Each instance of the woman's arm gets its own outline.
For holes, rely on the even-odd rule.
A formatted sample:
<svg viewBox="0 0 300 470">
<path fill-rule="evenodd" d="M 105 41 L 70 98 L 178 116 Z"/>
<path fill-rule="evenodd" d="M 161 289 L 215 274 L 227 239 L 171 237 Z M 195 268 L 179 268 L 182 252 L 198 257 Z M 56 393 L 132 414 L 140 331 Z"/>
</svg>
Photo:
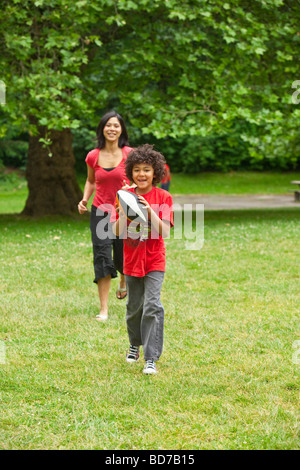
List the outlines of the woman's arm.
<svg viewBox="0 0 300 470">
<path fill-rule="evenodd" d="M 118 213 L 119 217 L 113 224 L 112 227 L 113 232 L 116 236 L 120 236 L 124 231 L 127 225 L 126 220 L 127 220 L 122 210 L 121 211 L 117 204 L 116 207 L 116 212 Z"/>
<path fill-rule="evenodd" d="M 95 173 L 93 169 L 89 166 L 87 164 L 88 172 L 87 179 L 85 184 L 83 196 L 82 200 L 79 202 L 78 206 L 78 210 L 80 214 L 82 214 L 87 211 L 87 208 L 86 208 L 88 201 L 94 192 L 96 186 L 95 181 Z"/>
</svg>

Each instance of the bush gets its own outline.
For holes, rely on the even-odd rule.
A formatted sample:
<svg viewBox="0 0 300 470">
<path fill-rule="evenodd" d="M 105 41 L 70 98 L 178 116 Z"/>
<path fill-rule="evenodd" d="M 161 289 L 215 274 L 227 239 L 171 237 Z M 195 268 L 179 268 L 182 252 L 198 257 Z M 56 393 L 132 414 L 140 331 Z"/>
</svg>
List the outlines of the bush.
<svg viewBox="0 0 300 470">
<path fill-rule="evenodd" d="M 23 134 L 19 135 L 16 130 L 11 130 L 7 132 L 7 133 L 5 138 L 0 140 L 0 161 L 3 166 L 16 168 L 25 169 L 27 161 L 28 145 L 28 134 Z"/>
<path fill-rule="evenodd" d="M 297 134 L 293 135 L 291 131 L 288 137 L 282 133 L 275 136 L 256 126 L 251 126 L 243 122 L 237 122 L 231 129 L 225 130 L 222 135 L 218 134 L 205 136 L 186 136 L 175 139 L 171 138 L 158 139 L 150 135 L 142 134 L 141 130 L 134 128 L 128 123 L 127 128 L 130 139 L 130 144 L 133 148 L 146 142 L 154 144 L 155 148 L 163 153 L 170 167 L 172 172 L 197 173 L 204 171 L 217 171 L 226 172 L 234 170 L 294 170 L 300 168 L 300 138 Z M 17 136 L 12 131 L 0 144 L 0 161 L 2 165 L 20 168 L 25 168 L 27 159 L 28 143 L 28 135 Z M 86 125 L 73 131 L 73 146 L 77 173 L 86 173 L 85 158 L 88 152 L 97 145 L 95 129 L 91 129 Z"/>
<path fill-rule="evenodd" d="M 277 136 L 270 134 L 264 129 L 254 125 L 250 125 L 242 122 L 237 122 L 232 128 L 225 131 L 222 135 L 218 134 L 205 136 L 188 136 L 175 139 L 169 138 L 158 140 L 150 136 L 144 136 L 145 141 L 153 143 L 157 149 L 164 154 L 172 172 L 197 173 L 204 171 L 217 171 L 226 172 L 234 170 L 264 171 L 273 170 L 294 170 L 300 168 L 300 138 L 297 134 L 287 137 L 283 132 Z"/>
</svg>

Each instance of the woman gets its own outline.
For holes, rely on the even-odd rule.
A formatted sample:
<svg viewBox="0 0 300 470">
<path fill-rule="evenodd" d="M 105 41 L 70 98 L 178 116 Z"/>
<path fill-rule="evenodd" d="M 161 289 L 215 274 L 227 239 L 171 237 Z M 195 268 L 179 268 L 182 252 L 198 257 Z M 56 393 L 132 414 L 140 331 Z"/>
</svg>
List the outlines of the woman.
<svg viewBox="0 0 300 470">
<path fill-rule="evenodd" d="M 113 237 L 110 220 L 110 214 L 115 204 L 116 192 L 123 187 L 127 187 L 129 183 L 125 173 L 125 163 L 128 153 L 133 149 L 128 144 L 128 137 L 125 124 L 121 116 L 114 111 L 110 111 L 103 116 L 97 128 L 97 137 L 98 143 L 97 148 L 89 152 L 86 158 L 87 168 L 87 178 L 84 189 L 83 198 L 78 205 L 78 210 L 80 214 L 86 213 L 88 201 L 95 191 L 91 212 L 90 224 L 93 247 L 94 266 L 95 276 L 94 282 L 97 283 L 100 302 L 100 311 L 96 318 L 100 321 L 106 321 L 108 317 L 108 302 L 111 279 L 117 277 L 117 270 L 120 274 L 120 281 L 117 292 L 117 299 L 124 299 L 127 295 L 125 279 L 123 272 L 123 240 Z"/>
</svg>

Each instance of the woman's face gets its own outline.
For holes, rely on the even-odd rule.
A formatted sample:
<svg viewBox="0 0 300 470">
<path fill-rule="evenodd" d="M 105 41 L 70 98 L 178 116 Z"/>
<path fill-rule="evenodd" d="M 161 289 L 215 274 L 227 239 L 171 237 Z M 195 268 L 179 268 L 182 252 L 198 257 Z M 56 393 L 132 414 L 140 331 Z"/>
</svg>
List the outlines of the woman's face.
<svg viewBox="0 0 300 470">
<path fill-rule="evenodd" d="M 122 132 L 122 128 L 120 123 L 117 117 L 111 117 L 106 123 L 104 127 L 103 132 L 104 137 L 107 141 L 112 143 L 118 140 Z"/>
</svg>

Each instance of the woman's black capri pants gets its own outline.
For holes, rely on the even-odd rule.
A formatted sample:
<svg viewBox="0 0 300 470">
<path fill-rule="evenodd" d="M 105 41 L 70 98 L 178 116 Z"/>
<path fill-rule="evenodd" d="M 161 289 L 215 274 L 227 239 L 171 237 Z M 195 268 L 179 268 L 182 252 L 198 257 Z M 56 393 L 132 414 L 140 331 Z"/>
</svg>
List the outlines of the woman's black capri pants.
<svg viewBox="0 0 300 470">
<path fill-rule="evenodd" d="M 97 283 L 99 279 L 103 278 L 109 275 L 113 278 L 117 278 L 117 271 L 123 275 L 123 240 L 115 236 L 112 231 L 112 225 L 110 221 L 110 213 L 105 212 L 98 210 L 96 206 L 92 205 L 91 210 L 90 225 L 92 242 L 93 244 L 93 257 L 95 277 L 94 282 Z"/>
</svg>

